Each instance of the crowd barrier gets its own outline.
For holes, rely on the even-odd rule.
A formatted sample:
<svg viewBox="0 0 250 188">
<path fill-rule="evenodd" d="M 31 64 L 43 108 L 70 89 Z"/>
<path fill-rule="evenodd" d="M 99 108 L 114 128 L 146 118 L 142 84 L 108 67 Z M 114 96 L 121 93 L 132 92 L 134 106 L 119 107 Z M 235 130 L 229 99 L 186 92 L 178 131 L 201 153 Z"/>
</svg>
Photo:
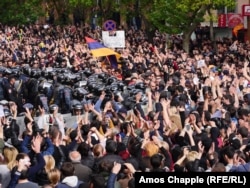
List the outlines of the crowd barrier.
<svg viewBox="0 0 250 188">
<path fill-rule="evenodd" d="M 73 127 L 76 122 L 76 118 L 78 118 L 70 113 L 66 114 L 60 114 L 62 115 L 64 120 L 65 120 L 65 126 L 68 128 L 73 128 Z M 22 134 L 25 129 L 24 117 L 26 116 L 21 116 L 16 118 L 17 122 L 18 126 L 19 124 L 20 130 L 20 134 Z M 144 111 L 145 113 L 146 111 L 147 106 L 146 105 L 144 106 L 143 104 L 142 108 Z M 37 121 L 38 119 L 38 117 L 35 117 L 34 120 Z M 128 111 L 129 114 L 132 111 Z M 83 116 L 84 118 L 84 115 Z"/>
</svg>

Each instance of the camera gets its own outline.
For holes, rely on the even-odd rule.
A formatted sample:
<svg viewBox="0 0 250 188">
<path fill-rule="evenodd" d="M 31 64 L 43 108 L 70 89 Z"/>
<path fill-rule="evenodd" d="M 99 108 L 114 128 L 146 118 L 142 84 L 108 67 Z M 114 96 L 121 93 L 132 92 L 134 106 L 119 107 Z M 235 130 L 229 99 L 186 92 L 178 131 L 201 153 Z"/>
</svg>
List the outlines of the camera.
<svg viewBox="0 0 250 188">
<path fill-rule="evenodd" d="M 191 127 L 190 124 L 186 124 L 185 127 L 187 131 L 189 131 Z"/>
<path fill-rule="evenodd" d="M 14 117 L 10 116 L 8 118 L 7 116 L 7 121 L 10 122 L 14 119 L 12 118 Z"/>
<path fill-rule="evenodd" d="M 40 130 L 38 126 L 35 122 L 32 122 L 33 126 L 32 124 L 32 135 L 35 136 L 39 135 L 40 134 Z"/>
</svg>

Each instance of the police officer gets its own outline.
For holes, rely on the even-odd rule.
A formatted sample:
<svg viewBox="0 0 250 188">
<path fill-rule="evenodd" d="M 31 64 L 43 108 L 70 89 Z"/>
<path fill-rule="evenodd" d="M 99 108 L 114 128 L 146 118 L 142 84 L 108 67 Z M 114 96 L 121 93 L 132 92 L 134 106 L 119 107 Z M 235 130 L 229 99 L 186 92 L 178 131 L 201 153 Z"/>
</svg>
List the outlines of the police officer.
<svg viewBox="0 0 250 188">
<path fill-rule="evenodd" d="M 64 98 L 64 87 L 63 83 L 65 78 L 63 74 L 58 74 L 57 79 L 57 81 L 54 86 L 53 98 L 54 104 L 58 105 L 59 109 L 61 110 L 63 108 Z"/>
<path fill-rule="evenodd" d="M 72 80 L 69 80 L 69 78 L 65 80 L 63 92 L 64 97 L 64 101 L 63 105 L 64 104 L 61 110 L 61 113 L 65 114 L 70 113 L 72 109 L 71 108 L 71 102 L 73 99 L 73 92 L 71 84 L 72 84 Z"/>
<path fill-rule="evenodd" d="M 73 111 L 72 115 L 77 116 L 84 114 L 83 113 L 83 108 L 82 104 L 78 103 L 78 104 L 73 105 Z"/>
<path fill-rule="evenodd" d="M 45 113 L 49 113 L 49 105 L 48 98 L 45 93 L 46 93 L 46 91 L 43 85 L 43 83 L 41 83 L 40 85 L 39 83 L 38 90 L 38 94 L 35 100 L 35 102 L 34 106 L 35 110 L 38 110 L 39 108 L 39 106 L 45 110 Z"/>
<path fill-rule="evenodd" d="M 3 70 L 0 69 L 0 101 L 5 99 L 4 86 L 4 79 L 7 79 L 3 77 Z"/>
<path fill-rule="evenodd" d="M 18 112 L 21 112 L 22 110 L 22 100 L 18 95 L 18 93 L 15 87 L 16 77 L 14 75 L 10 75 L 8 78 L 8 82 L 5 85 L 5 89 L 4 87 L 5 92 L 5 96 L 6 100 L 11 101 L 12 101 L 16 104 L 18 108 Z"/>
</svg>

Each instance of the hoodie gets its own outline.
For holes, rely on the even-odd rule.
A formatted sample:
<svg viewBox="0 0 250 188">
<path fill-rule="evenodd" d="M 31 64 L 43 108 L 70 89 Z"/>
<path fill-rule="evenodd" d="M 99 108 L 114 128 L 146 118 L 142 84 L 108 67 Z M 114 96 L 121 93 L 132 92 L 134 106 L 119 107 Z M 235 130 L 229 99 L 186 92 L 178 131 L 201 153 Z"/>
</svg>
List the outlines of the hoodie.
<svg viewBox="0 0 250 188">
<path fill-rule="evenodd" d="M 77 176 L 67 176 L 69 177 L 65 177 L 62 181 L 63 182 L 61 182 L 55 187 L 58 188 L 78 188 L 81 183 L 83 183 L 83 182 L 78 180 Z"/>
</svg>

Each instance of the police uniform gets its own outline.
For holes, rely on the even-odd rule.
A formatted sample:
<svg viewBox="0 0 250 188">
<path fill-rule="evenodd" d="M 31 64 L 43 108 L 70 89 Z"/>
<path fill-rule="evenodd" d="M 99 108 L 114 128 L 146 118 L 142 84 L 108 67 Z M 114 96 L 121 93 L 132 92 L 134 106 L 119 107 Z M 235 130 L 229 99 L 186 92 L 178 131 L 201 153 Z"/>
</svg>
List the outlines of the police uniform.
<svg viewBox="0 0 250 188">
<path fill-rule="evenodd" d="M 12 101 L 16 103 L 17 104 L 19 104 L 18 95 L 16 88 L 15 89 L 14 85 L 12 85 L 9 83 L 7 84 L 5 90 L 6 88 L 5 94 L 6 92 L 6 98 L 8 101 Z"/>
</svg>

